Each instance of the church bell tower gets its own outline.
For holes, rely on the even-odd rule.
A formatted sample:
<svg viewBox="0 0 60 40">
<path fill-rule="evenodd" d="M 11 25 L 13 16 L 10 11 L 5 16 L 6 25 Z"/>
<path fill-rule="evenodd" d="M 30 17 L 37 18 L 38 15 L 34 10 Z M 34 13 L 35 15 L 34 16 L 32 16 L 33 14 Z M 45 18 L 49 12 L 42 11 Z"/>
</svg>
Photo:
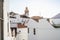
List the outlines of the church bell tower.
<svg viewBox="0 0 60 40">
<path fill-rule="evenodd" d="M 26 7 L 24 13 L 25 11 L 25 16 L 29 16 L 29 12 L 28 7 Z"/>
</svg>

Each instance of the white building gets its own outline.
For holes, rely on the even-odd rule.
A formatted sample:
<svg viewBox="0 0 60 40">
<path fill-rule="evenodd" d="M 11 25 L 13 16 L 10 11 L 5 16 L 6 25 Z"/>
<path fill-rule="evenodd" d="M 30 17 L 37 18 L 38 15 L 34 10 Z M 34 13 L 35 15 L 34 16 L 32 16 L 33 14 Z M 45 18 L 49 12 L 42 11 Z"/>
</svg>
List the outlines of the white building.
<svg viewBox="0 0 60 40">
<path fill-rule="evenodd" d="M 52 35 L 48 35 L 51 34 L 51 32 L 54 30 L 53 26 L 46 19 L 40 19 L 39 22 L 34 21 L 33 19 L 30 19 L 29 23 L 28 23 L 28 27 L 29 27 L 29 36 L 28 37 L 29 40 L 49 40 L 49 38 L 51 38 Z M 34 30 L 35 30 L 35 34 L 34 34 Z M 48 34 L 47 33 L 48 33 Z M 47 34 L 47 35 L 46 34 Z M 51 39 L 52 40 L 52 39 Z"/>
<path fill-rule="evenodd" d="M 28 29 L 27 31 L 27 26 L 24 24 L 29 20 L 23 17 L 23 19 L 20 15 L 16 14 L 15 15 L 12 11 L 13 15 L 12 13 L 13 16 L 9 18 L 10 22 L 10 29 L 8 30 L 11 30 L 11 28 L 15 29 L 13 28 L 17 28 L 17 30 L 15 30 L 15 33 L 13 29 L 13 33 L 14 34 L 11 34 L 11 31 L 10 31 L 9 31 L 11 35 L 14 35 L 15 37 L 14 33 L 15 35 L 16 31 L 17 31 L 16 40 L 28 40 L 28 31 L 27 33 Z M 12 36 L 11 36 L 11 37 L 12 37 Z"/>
</svg>

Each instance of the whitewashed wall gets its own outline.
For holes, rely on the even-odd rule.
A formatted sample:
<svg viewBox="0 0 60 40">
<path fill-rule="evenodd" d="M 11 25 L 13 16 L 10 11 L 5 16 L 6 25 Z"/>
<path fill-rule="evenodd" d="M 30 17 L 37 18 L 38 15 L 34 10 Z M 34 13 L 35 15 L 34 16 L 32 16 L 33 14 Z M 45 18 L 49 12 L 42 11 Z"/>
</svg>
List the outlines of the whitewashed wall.
<svg viewBox="0 0 60 40">
<path fill-rule="evenodd" d="M 47 19 L 41 19 L 39 23 L 36 22 L 31 19 L 32 20 L 28 21 L 32 23 L 29 23 L 28 28 L 29 26 L 29 31 L 28 40 L 60 40 L 60 27 L 59 29 L 55 29 L 54 27 L 49 24 L 51 23 L 47 23 L 49 22 L 45 20 Z M 33 28 L 36 28 L 36 35 L 33 34 Z"/>
<path fill-rule="evenodd" d="M 3 35 L 4 39 L 4 40 L 8 40 L 8 25 L 7 27 L 8 23 L 7 25 L 8 21 L 8 16 L 7 15 L 9 8 L 9 1 L 8 0 L 4 0 L 3 7 L 3 12 L 4 10 L 3 15 L 4 20 L 3 27 L 4 30 L 3 31 L 4 37 Z"/>
<path fill-rule="evenodd" d="M 16 40 L 28 40 L 28 37 L 27 28 L 18 28 L 17 31 L 18 34 L 17 35 Z"/>
<path fill-rule="evenodd" d="M 52 20 L 55 24 L 60 24 L 60 19 L 50 19 L 50 23 L 52 24 Z"/>
</svg>

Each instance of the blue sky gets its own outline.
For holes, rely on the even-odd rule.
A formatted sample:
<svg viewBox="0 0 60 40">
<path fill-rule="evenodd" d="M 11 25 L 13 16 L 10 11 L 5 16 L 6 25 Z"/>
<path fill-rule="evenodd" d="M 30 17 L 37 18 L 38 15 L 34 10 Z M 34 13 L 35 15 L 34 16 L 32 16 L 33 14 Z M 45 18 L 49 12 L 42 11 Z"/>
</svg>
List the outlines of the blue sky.
<svg viewBox="0 0 60 40">
<path fill-rule="evenodd" d="M 29 16 L 42 16 L 46 18 L 50 18 L 59 13 L 60 13 L 60 0 L 10 0 L 8 1 L 9 9 L 9 13 L 11 11 L 15 12 L 19 14 L 23 14 L 26 6 L 28 7 L 29 11 Z"/>
</svg>

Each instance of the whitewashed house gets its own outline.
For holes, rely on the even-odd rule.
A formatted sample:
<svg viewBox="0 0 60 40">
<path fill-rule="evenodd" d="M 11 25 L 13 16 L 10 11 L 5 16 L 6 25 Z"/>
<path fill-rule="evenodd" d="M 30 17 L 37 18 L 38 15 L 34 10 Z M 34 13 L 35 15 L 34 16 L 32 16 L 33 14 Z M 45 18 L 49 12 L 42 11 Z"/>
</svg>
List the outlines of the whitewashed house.
<svg viewBox="0 0 60 40">
<path fill-rule="evenodd" d="M 29 20 L 25 18 L 21 18 L 20 15 L 18 15 L 18 14 L 14 15 L 15 16 L 15 18 L 10 18 L 10 30 L 11 28 L 17 28 L 15 29 L 15 32 L 13 32 L 13 34 L 10 34 L 16 36 L 16 40 L 28 40 L 28 33 L 27 33 L 27 27 L 24 22 L 28 22 L 26 20 Z M 16 33 L 14 34 L 14 33 Z M 12 36 L 12 37 L 14 37 Z M 26 20 L 25 19 L 26 19 Z M 17 30 L 16 30 L 17 29 Z M 14 31 L 14 30 L 13 30 Z M 10 32 L 11 32 L 11 31 Z M 16 35 L 15 35 L 16 34 Z"/>
<path fill-rule="evenodd" d="M 29 12 L 27 7 L 26 6 L 25 14 L 21 15 L 19 15 L 13 12 L 10 12 L 9 18 L 10 16 L 9 21 L 10 19 L 10 28 L 9 26 L 10 31 L 9 31 L 11 35 L 11 37 L 15 37 L 16 39 L 17 40 L 28 40 L 28 32 L 26 23 L 29 21 L 28 12 Z"/>
<path fill-rule="evenodd" d="M 47 19 L 40 19 L 39 22 L 37 22 L 35 20 L 31 19 L 29 20 L 29 22 L 28 22 L 28 28 L 30 29 L 28 31 L 30 32 L 28 33 L 28 38 L 29 40 L 48 40 L 48 38 L 51 38 L 51 36 L 49 35 L 54 30 L 54 27 L 47 21 Z M 47 38 L 47 37 L 49 37 Z M 51 39 L 51 40 L 53 40 Z M 48 33 L 48 34 L 47 33 Z M 46 34 L 47 34 L 47 35 Z"/>
</svg>

